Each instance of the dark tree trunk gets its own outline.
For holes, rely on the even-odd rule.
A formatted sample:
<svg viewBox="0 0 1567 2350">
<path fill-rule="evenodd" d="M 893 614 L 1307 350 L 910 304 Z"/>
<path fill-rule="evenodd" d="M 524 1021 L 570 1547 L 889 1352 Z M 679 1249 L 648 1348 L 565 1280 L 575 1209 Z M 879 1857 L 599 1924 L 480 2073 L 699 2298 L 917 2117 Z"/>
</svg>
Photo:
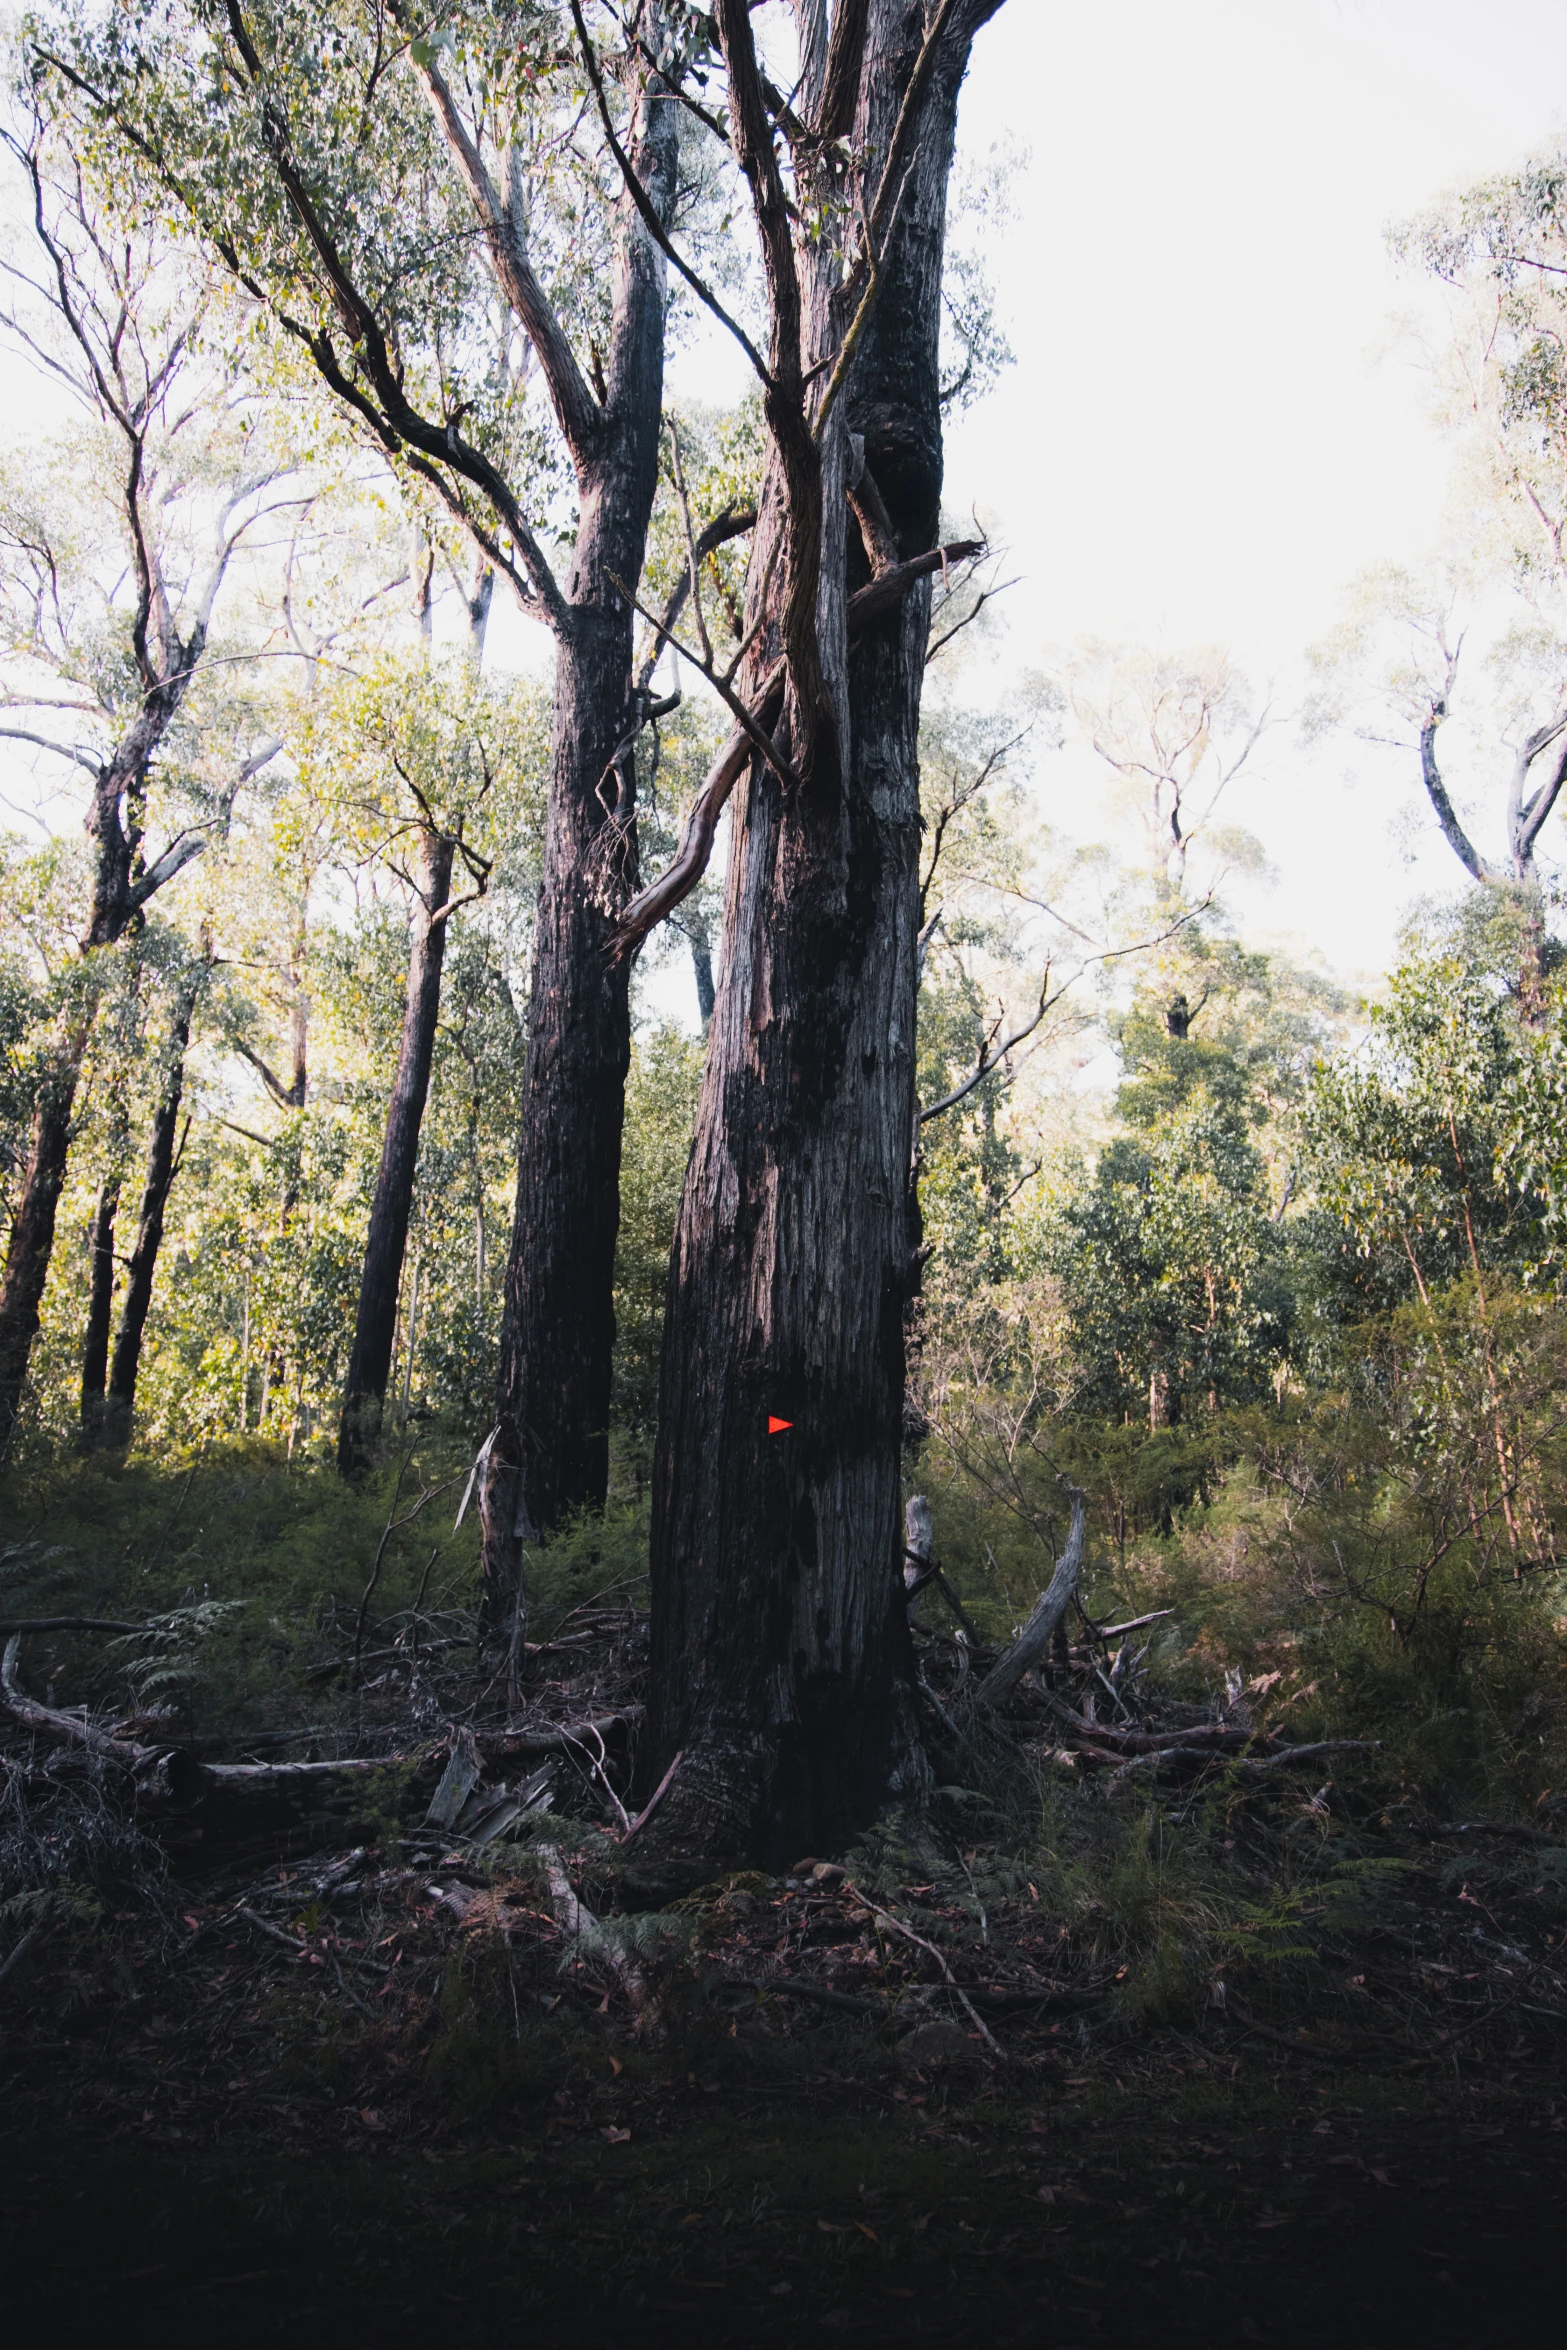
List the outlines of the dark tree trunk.
<svg viewBox="0 0 1567 2350">
<path fill-rule="evenodd" d="M 65 1175 L 74 1104 L 90 1029 L 90 1015 L 77 1016 L 44 1076 L 34 1108 L 30 1148 L 0 1287 L 0 1452 L 7 1446 L 17 1423 L 52 1253 L 58 1202 Z"/>
<path fill-rule="evenodd" d="M 556 679 L 554 764 L 530 993 L 516 1198 L 502 1321 L 497 1433 L 484 1480 L 485 1614 L 494 1626 L 514 1615 L 524 1550 L 580 1507 L 601 1508 L 606 1494 L 614 1318 L 612 1301 L 625 1083 L 630 1053 L 629 972 L 609 955 L 613 911 L 589 899 L 581 880 L 607 816 L 596 789 L 624 732 L 632 659 L 631 614 L 584 607 L 573 639 L 560 647 Z"/>
<path fill-rule="evenodd" d="M 103 1436 L 106 1443 L 125 1446 L 130 1440 L 143 1337 L 150 1306 L 167 1202 L 179 1161 L 178 1131 L 185 1062 L 194 1007 L 204 968 L 195 964 L 180 981 L 174 998 L 167 1041 L 163 1085 L 153 1116 L 145 1178 L 103 1412 Z"/>
<path fill-rule="evenodd" d="M 593 448 L 576 453 L 580 511 L 554 683 L 551 786 L 530 992 L 514 1220 L 505 1284 L 496 1419 L 480 1495 L 484 1534 L 483 1618 L 490 1629 L 521 1630 L 524 1550 L 579 1508 L 601 1509 L 606 1496 L 621 1145 L 630 1040 L 628 964 L 610 953 L 616 918 L 636 886 L 633 754 L 622 750 L 633 730 L 633 614 L 619 588 L 640 580 L 657 479 L 664 364 L 665 262 L 650 236 L 629 222 L 618 256 L 607 386 Z M 677 107 L 660 97 L 645 103 L 631 157 L 659 217 L 668 218 L 676 191 Z"/>
<path fill-rule="evenodd" d="M 709 1029 L 716 1001 L 716 995 L 711 948 L 708 938 L 693 928 L 688 934 L 700 1016 L 704 1034 Z"/>
<path fill-rule="evenodd" d="M 144 870 L 141 852 L 148 771 L 206 647 L 204 623 L 186 641 L 170 638 L 171 682 L 160 682 L 145 668 L 146 698 L 119 746 L 98 774 L 84 827 L 93 848 L 93 883 L 87 923 L 80 942 L 85 957 L 113 946 L 140 921 L 149 899 L 202 850 L 200 838 L 184 838 Z M 74 1103 L 96 1012 L 99 981 L 89 967 L 76 1007 L 67 1014 L 64 1040 L 42 1085 L 34 1114 L 32 1143 L 0 1287 L 0 1453 L 4 1453 L 17 1421 L 52 1252 L 58 1201 L 64 1179 Z"/>
<path fill-rule="evenodd" d="M 916 1278 L 912 1184 L 919 829 L 917 729 L 930 596 L 924 579 L 843 651 L 849 558 L 845 535 L 848 440 L 843 417 L 823 440 L 820 630 L 828 703 L 813 730 L 792 702 L 783 731 L 798 786 L 757 760 L 733 817 L 723 969 L 670 1275 L 654 1483 L 649 1781 L 683 1757 L 647 1842 L 670 1858 L 750 1855 L 772 1866 L 841 1841 L 891 1798 L 920 1799 L 929 1780 L 914 1724 L 902 1561 L 900 1474 L 905 1312 Z M 942 480 L 937 348 L 945 203 L 958 91 L 973 30 L 991 5 L 955 8 L 926 99 L 881 296 L 851 381 L 849 415 L 907 558 L 934 545 Z M 871 0 L 855 150 L 883 156 L 926 29 L 921 0 Z M 768 552 L 769 519 L 788 501 L 775 442 L 750 575 L 782 607 L 799 548 L 781 565 Z M 833 272 L 824 268 L 813 301 L 832 300 Z"/>
<path fill-rule="evenodd" d="M 341 1474 L 356 1475 L 366 1464 L 379 1429 L 391 1366 L 399 1291 L 412 1202 L 421 1131 L 435 1047 L 454 850 L 453 840 L 425 829 L 420 835 L 420 868 L 415 884 L 415 927 L 398 1064 L 388 1110 L 380 1165 L 370 1215 L 356 1321 L 339 1429 L 338 1464 Z"/>
<path fill-rule="evenodd" d="M 115 1267 L 114 1242 L 121 1181 L 115 1176 L 100 1186 L 90 1238 L 90 1278 L 88 1317 L 83 1352 L 81 1392 L 81 1426 L 83 1438 L 89 1447 L 96 1444 L 101 1436 L 107 1378 Z"/>
</svg>

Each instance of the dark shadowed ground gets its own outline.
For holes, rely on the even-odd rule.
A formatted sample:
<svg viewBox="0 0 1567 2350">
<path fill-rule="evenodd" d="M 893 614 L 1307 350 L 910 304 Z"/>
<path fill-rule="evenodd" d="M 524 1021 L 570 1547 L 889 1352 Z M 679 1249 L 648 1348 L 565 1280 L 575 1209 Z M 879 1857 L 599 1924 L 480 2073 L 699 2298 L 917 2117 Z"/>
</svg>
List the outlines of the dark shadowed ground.
<svg viewBox="0 0 1567 2350">
<path fill-rule="evenodd" d="M 972 2032 L 956 2055 L 915 2064 L 865 2023 L 781 1998 L 688 1996 L 671 1975 L 641 2029 L 606 1985 L 570 1980 L 560 1997 L 496 1952 L 470 1917 L 464 1942 L 419 1892 L 380 1958 L 306 1914 L 303 1953 L 194 1908 L 172 1947 L 135 1919 L 85 1934 L 60 1926 L 1 1988 L 0 2110 L 4 2300 L 32 2339 L 424 2341 L 454 2333 L 541 2346 L 589 2341 L 924 2341 L 1035 2344 L 1262 2342 L 1335 2350 L 1477 2350 L 1556 2335 L 1567 2174 L 1567 2102 L 1553 2022 L 1519 2000 L 1434 2056 L 1341 2061 L 1317 2024 L 1269 2040 L 1222 2017 L 1185 2031 L 997 2021 L 1006 2061 L 990 2062 Z M 733 1933 L 714 1958 L 732 1967 L 743 1948 Z"/>
</svg>

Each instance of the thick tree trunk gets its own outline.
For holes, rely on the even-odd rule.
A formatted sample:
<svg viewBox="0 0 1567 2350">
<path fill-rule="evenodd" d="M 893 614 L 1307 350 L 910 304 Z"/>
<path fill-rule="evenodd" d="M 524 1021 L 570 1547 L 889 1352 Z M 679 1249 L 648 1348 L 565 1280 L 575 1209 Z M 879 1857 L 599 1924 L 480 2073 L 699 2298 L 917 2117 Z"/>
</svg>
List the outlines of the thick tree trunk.
<svg viewBox="0 0 1567 2350">
<path fill-rule="evenodd" d="M 168 1198 L 179 1162 L 178 1132 L 185 1062 L 194 1007 L 203 973 L 197 964 L 179 981 L 171 1013 L 162 1089 L 153 1116 L 145 1177 L 102 1419 L 104 1442 L 122 1446 L 130 1441 L 143 1337 L 150 1305 Z"/>
<path fill-rule="evenodd" d="M 517 1638 L 522 1620 L 524 1550 L 578 1509 L 604 1506 L 615 1317 L 612 1306 L 625 1083 L 630 1051 L 629 968 L 610 952 L 616 918 L 635 888 L 634 771 L 626 743 L 633 709 L 633 614 L 622 591 L 640 580 L 656 484 L 663 395 L 665 264 L 656 244 L 628 210 L 617 265 L 608 379 L 594 451 L 578 454 L 579 526 L 566 592 L 570 623 L 559 635 L 554 690 L 551 788 L 530 994 L 514 1220 L 505 1286 L 496 1415 L 479 1496 L 484 1530 L 484 1623 Z M 669 217 L 676 191 L 677 107 L 659 94 L 643 100 L 631 159 L 660 218 Z"/>
<path fill-rule="evenodd" d="M 911 1183 L 918 916 L 918 717 L 928 619 L 928 582 L 920 580 L 845 653 L 847 436 L 842 417 L 821 443 L 824 491 L 819 628 L 827 701 L 813 735 L 791 704 L 785 747 L 801 774 L 794 788 L 757 760 L 733 820 L 723 969 L 670 1275 L 654 1485 L 649 1783 L 683 1756 L 649 1839 L 668 1856 L 752 1856 L 774 1866 L 842 1840 L 890 1799 L 918 1800 L 929 1783 L 911 1704 L 912 1655 L 903 1596 L 900 1473 L 905 1310 L 916 1280 Z M 980 3 L 955 12 L 924 107 L 882 293 L 850 384 L 849 415 L 907 558 L 936 543 L 941 470 L 937 350 L 945 199 L 958 91 Z M 883 156 L 926 29 L 920 0 L 872 0 L 855 149 Z M 776 609 L 787 593 L 786 567 L 769 560 L 768 524 L 783 503 L 775 449 L 751 569 Z"/>
<path fill-rule="evenodd" d="M 524 1551 L 576 1509 L 602 1507 L 606 1492 L 614 1318 L 612 1300 L 625 1084 L 630 1052 L 629 969 L 608 955 L 613 911 L 591 901 L 582 884 L 597 838 L 608 820 L 597 790 L 624 730 L 631 679 L 631 614 L 583 608 L 575 635 L 559 651 L 555 695 L 555 753 L 530 993 L 515 1211 L 505 1287 L 496 1434 L 484 1477 L 485 1612 L 495 1627 L 514 1616 Z"/>
<path fill-rule="evenodd" d="M 90 1238 L 90 1276 L 88 1318 L 83 1350 L 80 1412 L 83 1441 L 91 1448 L 101 1438 L 107 1378 L 115 1267 L 114 1244 L 120 1185 L 117 1175 L 100 1186 Z"/>
<path fill-rule="evenodd" d="M 453 840 L 425 829 L 420 835 L 420 867 L 415 884 L 415 924 L 398 1064 L 389 1104 L 379 1170 L 370 1215 L 356 1321 L 339 1428 L 338 1467 L 343 1475 L 355 1475 L 365 1467 L 380 1426 L 392 1360 L 399 1291 L 413 1196 L 421 1129 L 434 1055 L 454 851 Z"/>
</svg>

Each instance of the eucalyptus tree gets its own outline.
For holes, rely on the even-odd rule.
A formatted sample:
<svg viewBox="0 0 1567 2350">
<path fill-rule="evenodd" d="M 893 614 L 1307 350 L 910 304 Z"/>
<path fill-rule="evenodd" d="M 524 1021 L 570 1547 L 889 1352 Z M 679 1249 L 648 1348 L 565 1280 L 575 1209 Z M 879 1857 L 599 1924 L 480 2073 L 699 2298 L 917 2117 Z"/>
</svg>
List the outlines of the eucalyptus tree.
<svg viewBox="0 0 1567 2350">
<path fill-rule="evenodd" d="M 1318 722 L 1337 720 L 1405 752 L 1447 847 L 1465 874 L 1507 913 L 1519 935 L 1515 992 L 1529 1021 L 1543 1017 L 1547 826 L 1567 783 L 1567 369 L 1562 356 L 1567 319 L 1567 149 L 1558 148 L 1505 175 L 1472 186 L 1391 232 L 1393 251 L 1445 306 L 1445 333 L 1436 338 L 1432 361 L 1439 409 L 1456 440 L 1453 494 L 1437 548 L 1423 567 L 1382 566 L 1357 581 L 1344 622 L 1319 650 Z"/>
<path fill-rule="evenodd" d="M 1222 857 L 1254 851 L 1254 844 L 1215 822 L 1220 803 L 1253 754 L 1269 722 L 1270 710 L 1253 708 L 1246 686 L 1223 651 L 1209 646 L 1182 652 L 1088 641 L 1078 646 L 1065 665 L 1066 696 L 1081 739 L 1111 771 L 1143 834 L 1147 872 L 1158 903 L 1185 903 L 1202 893 L 1190 869 L 1191 852 L 1200 838 Z"/>
<path fill-rule="evenodd" d="M 630 1035 L 627 967 L 605 951 L 635 876 L 635 744 L 650 703 L 632 676 L 632 610 L 657 482 L 670 233 L 701 199 L 705 172 L 682 167 L 682 110 L 672 90 L 706 23 L 672 0 L 637 0 L 602 108 L 585 108 L 573 10 L 539 0 L 455 8 L 429 36 L 397 1 L 143 0 L 108 17 L 67 7 L 34 31 L 34 73 L 106 141 L 146 200 L 175 205 L 375 445 L 464 533 L 556 647 L 550 806 L 529 1000 L 529 1035 L 496 1417 L 481 1483 L 490 1620 L 514 1606 L 525 1546 L 572 1509 L 602 1502 L 606 1486 L 618 1173 Z M 611 154 L 626 158 L 636 189 L 621 184 Z"/>
<path fill-rule="evenodd" d="M 1514 987 L 1529 1018 L 1540 1017 L 1550 839 L 1546 829 L 1567 781 L 1567 614 L 1556 582 L 1539 575 L 1527 580 L 1523 597 L 1510 555 L 1497 567 L 1470 554 L 1413 570 L 1391 565 L 1371 569 L 1354 584 L 1339 626 L 1313 650 L 1315 687 L 1306 722 L 1312 737 L 1341 726 L 1369 743 L 1397 750 L 1408 763 L 1444 842 L 1469 880 L 1491 895 L 1518 937 Z M 1490 637 L 1490 644 L 1469 642 L 1475 632 Z"/>
<path fill-rule="evenodd" d="M 216 611 L 241 543 L 263 513 L 280 468 L 224 365 L 203 347 L 203 332 L 216 326 L 210 281 L 152 230 L 113 230 L 63 139 L 37 111 L 0 132 L 27 202 L 31 233 L 4 263 L 9 296 L 0 329 L 69 403 L 75 427 L 25 460 L 15 455 L 0 483 L 0 735 L 41 751 L 49 773 L 86 777 L 91 869 L 74 964 L 63 976 L 50 1050 L 39 1077 L 0 1291 L 0 1446 L 9 1440 L 20 1406 L 49 1265 L 80 1077 L 112 949 L 144 919 L 147 906 L 202 850 L 242 781 L 276 749 L 270 741 L 241 756 L 214 796 L 192 790 L 200 762 L 175 761 L 181 722 L 210 662 Z M 178 822 L 176 792 L 161 789 L 166 770 L 190 803 Z"/>
<path fill-rule="evenodd" d="M 932 579 L 960 550 L 940 548 L 942 253 L 958 96 L 973 38 L 1000 0 L 841 0 L 796 0 L 796 52 L 770 73 L 743 0 L 719 0 L 712 23 L 725 90 L 721 110 L 692 90 L 749 191 L 767 296 L 765 350 L 740 332 L 760 385 L 767 449 L 738 662 L 683 639 L 736 720 L 669 870 L 628 910 L 623 940 L 672 909 L 703 868 L 719 806 L 735 793 L 721 974 L 670 1275 L 653 1492 L 650 1775 L 677 1767 L 644 1838 L 671 1860 L 751 1851 L 781 1858 L 847 1831 L 893 1794 L 917 1801 L 929 1781 L 912 1711 L 911 1656 L 900 1570 L 904 1314 L 919 1277 L 912 1181 L 919 872 L 918 722 Z M 607 77 L 590 55 L 596 103 L 610 121 Z"/>
<path fill-rule="evenodd" d="M 538 730 L 526 688 L 507 694 L 485 689 L 470 660 L 408 662 L 382 657 L 323 690 L 310 710 L 297 753 L 302 773 L 329 796 L 338 810 L 338 853 L 391 868 L 406 888 L 410 918 L 408 974 L 399 1046 L 369 1222 L 338 1440 L 338 1466 L 349 1475 L 364 1467 L 379 1427 L 390 1373 L 421 1130 L 435 1052 L 445 954 L 453 917 L 484 894 L 492 871 L 492 836 L 525 823 L 520 802 L 543 760 L 530 757 Z"/>
</svg>

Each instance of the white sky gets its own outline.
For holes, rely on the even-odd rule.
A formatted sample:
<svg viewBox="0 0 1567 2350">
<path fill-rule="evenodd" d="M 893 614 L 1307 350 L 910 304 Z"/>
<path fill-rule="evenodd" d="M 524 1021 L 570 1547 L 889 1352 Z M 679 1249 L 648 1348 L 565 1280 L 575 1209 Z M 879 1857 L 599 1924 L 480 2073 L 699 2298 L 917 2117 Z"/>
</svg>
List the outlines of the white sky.
<svg viewBox="0 0 1567 2350">
<path fill-rule="evenodd" d="M 1414 297 L 1387 258 L 1383 229 L 1454 187 L 1511 166 L 1567 129 L 1567 8 L 1541 0 L 1102 0 L 1089 8 L 1011 0 L 979 38 L 961 124 L 970 154 L 1007 132 L 1032 148 L 1015 227 L 994 256 L 1000 309 L 1019 363 L 948 438 L 948 504 L 976 503 L 1020 571 L 1005 659 L 1030 662 L 1078 634 L 1225 645 L 1252 680 L 1296 697 L 1300 653 L 1331 624 L 1347 580 L 1373 560 L 1417 556 L 1436 523 L 1450 457 L 1429 417 L 1427 384 L 1388 327 Z M 1410 899 L 1458 878 L 1440 842 L 1410 864 L 1389 832 L 1416 779 L 1389 756 L 1330 741 L 1308 754 L 1282 728 L 1227 812 L 1261 836 L 1281 881 L 1244 908 L 1250 928 L 1309 940 L 1347 976 L 1380 970 Z M 1085 830 L 1084 774 L 1063 757 L 1042 771 L 1047 804 L 1070 830 Z"/>
</svg>

